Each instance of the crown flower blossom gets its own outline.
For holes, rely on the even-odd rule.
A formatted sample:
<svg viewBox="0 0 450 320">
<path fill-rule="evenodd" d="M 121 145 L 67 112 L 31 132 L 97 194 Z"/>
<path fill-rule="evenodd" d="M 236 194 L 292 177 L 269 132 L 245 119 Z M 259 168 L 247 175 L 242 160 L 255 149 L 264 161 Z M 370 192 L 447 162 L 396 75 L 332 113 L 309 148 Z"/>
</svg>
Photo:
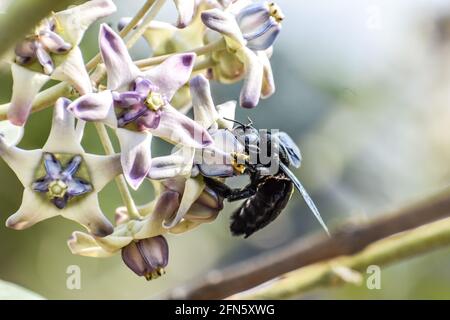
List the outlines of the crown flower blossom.
<svg viewBox="0 0 450 320">
<path fill-rule="evenodd" d="M 190 53 L 173 55 L 159 65 L 143 73 L 136 67 L 131 58 L 122 39 L 109 27 L 103 23 L 100 32 L 99 41 L 101 53 L 106 66 L 108 78 L 107 83 L 107 89 L 98 93 L 86 94 L 75 101 L 69 106 L 69 110 L 78 118 L 87 121 L 100 121 L 114 128 L 119 139 L 122 152 L 122 163 L 124 174 L 131 187 L 137 189 L 149 172 L 151 165 L 150 143 L 152 135 L 163 138 L 174 143 L 197 148 L 202 148 L 212 143 L 212 139 L 206 130 L 191 119 L 179 112 L 170 105 L 170 101 L 177 90 L 188 81 L 192 70 L 195 54 Z"/>
<path fill-rule="evenodd" d="M 79 231 L 74 232 L 68 242 L 68 246 L 73 254 L 92 257 L 109 257 L 121 251 L 123 262 L 139 276 L 143 276 L 148 280 L 154 279 L 164 274 L 168 261 L 168 245 L 163 235 L 168 233 L 175 234 L 183 233 L 193 229 L 204 223 L 210 222 L 214 220 L 223 207 L 223 199 L 218 196 L 197 179 L 191 178 L 175 178 L 155 183 L 159 194 L 153 202 L 139 208 L 140 214 L 144 216 L 144 220 L 134 220 L 129 218 L 126 208 L 118 208 L 116 215 L 116 226 L 114 232 L 109 236 L 102 238 Z"/>
<path fill-rule="evenodd" d="M 132 242 L 122 249 L 122 258 L 125 264 L 134 272 L 139 276 L 144 276 L 147 280 L 151 280 L 161 277 L 165 272 L 164 268 L 168 265 L 169 251 L 169 247 L 166 239 L 162 236 L 157 236 L 155 237 L 149 238 Z"/>
<path fill-rule="evenodd" d="M 232 83 L 244 78 L 244 82 L 240 96 L 240 105 L 246 108 L 254 108 L 258 103 L 260 98 L 266 98 L 273 94 L 275 90 L 273 75 L 269 59 L 272 53 L 272 46 L 279 34 L 284 16 L 277 4 L 267 2 L 248 4 L 248 1 L 237 1 L 229 6 L 227 10 L 221 10 L 216 8 L 202 12 L 201 17 L 206 26 L 222 35 L 226 42 L 226 49 L 212 53 L 211 57 L 216 64 L 211 69 L 211 74 L 214 79 L 224 83 Z M 216 34 L 209 33 L 207 38 L 211 41 L 217 38 Z"/>
<path fill-rule="evenodd" d="M 71 7 L 66 10 L 55 13 L 42 21 L 39 25 L 34 28 L 33 33 L 17 44 L 14 51 L 15 57 L 11 67 L 13 79 L 13 92 L 8 114 L 9 120 L 16 125 L 24 125 L 29 115 L 34 98 L 43 86 L 51 79 L 68 82 L 81 94 L 92 92 L 91 82 L 85 67 L 81 51 L 78 46 L 85 32 L 91 24 L 101 18 L 109 15 L 116 11 L 116 7 L 111 0 L 92 0 L 78 6 Z"/>
<path fill-rule="evenodd" d="M 32 150 L 23 150 L 8 144 L 4 139 L 0 137 L 0 155 L 15 173 L 25 188 L 21 205 L 18 211 L 7 219 L 6 225 L 12 229 L 21 230 L 29 227 L 43 220 L 59 215 L 77 222 L 86 227 L 88 231 L 100 237 L 105 236 L 113 232 L 113 228 L 100 209 L 97 195 L 105 185 L 121 172 L 119 157 L 116 155 L 102 156 L 85 153 L 79 142 L 78 136 L 75 130 L 75 118 L 65 109 L 71 100 L 60 98 L 56 103 L 53 117 L 52 128 L 47 141 L 42 149 Z"/>
<path fill-rule="evenodd" d="M 108 257 L 113 255 L 133 241 L 137 241 L 169 233 L 174 234 L 184 233 L 200 225 L 214 220 L 223 207 L 223 200 L 205 185 L 200 177 L 195 178 L 178 176 L 173 178 L 158 181 L 152 180 L 157 194 L 154 200 L 145 205 L 138 208 L 143 220 L 130 219 L 126 207 L 119 207 L 116 212 L 116 226 L 112 234 L 102 238 L 79 231 L 74 232 L 67 243 L 72 253 L 84 256 L 99 257 Z M 171 168 L 175 166 L 183 167 L 189 160 L 173 162 L 169 164 L 166 160 L 155 158 L 151 166 L 159 162 L 164 162 L 166 166 Z M 192 167 L 192 161 L 188 166 L 189 174 Z M 160 170 L 164 165 L 158 164 Z"/>
<path fill-rule="evenodd" d="M 15 230 L 23 230 L 49 218 L 60 216 L 78 223 L 66 243 L 71 254 L 95 258 L 122 257 L 123 269 L 147 280 L 157 279 L 166 273 L 173 239 L 216 220 L 227 202 L 241 201 L 231 214 L 229 229 L 232 235 L 247 237 L 274 221 L 288 205 L 294 191 L 298 192 L 326 230 L 316 206 L 291 168 L 298 168 L 301 161 L 300 148 L 287 133 L 277 129 L 259 128 L 250 120 L 235 119 L 236 107 L 253 108 L 276 91 L 270 60 L 274 44 L 280 34 L 284 15 L 275 3 L 262 0 L 201 0 L 145 1 L 134 15 L 115 21 L 115 17 L 96 25 L 98 36 L 98 51 L 85 64 L 80 44 L 87 29 L 98 20 L 108 16 L 117 10 L 113 0 L 89 0 L 61 11 L 58 2 L 39 1 L 9 5 L 2 6 L 7 32 L 2 54 L 7 66 L 11 66 L 13 85 L 10 103 L 0 104 L 0 156 L 24 187 L 22 200 L 16 212 L 6 218 L 6 226 Z M 44 145 L 38 149 L 25 150 L 24 132 L 33 135 L 38 132 L 28 120 L 28 115 L 52 108 L 51 130 Z M 211 80 L 221 87 L 242 81 L 240 93 L 220 100 L 213 98 Z M 147 42 L 148 48 L 139 48 L 143 58 L 133 60 L 131 53 L 141 38 Z M 100 199 L 105 197 L 107 208 L 120 201 L 109 213 L 114 213 L 114 221 L 108 219 L 100 207 Z M 170 22 L 154 20 L 162 16 L 166 3 L 177 19 Z M 171 153 L 158 154 L 164 147 L 152 143 L 154 139 L 171 144 Z M 25 11 L 21 6 L 29 8 L 21 29 L 14 27 Z M 84 147 L 94 148 L 102 146 L 103 155 L 87 153 Z M 117 189 L 101 193 L 113 179 Z M 43 89 L 50 80 L 62 82 Z M 242 179 L 228 179 L 237 175 L 249 181 L 241 185 Z M 118 32 L 113 31 L 111 25 L 117 25 Z M 209 255 L 196 249 L 202 257 Z M 154 190 L 146 192 L 151 183 Z"/>
</svg>

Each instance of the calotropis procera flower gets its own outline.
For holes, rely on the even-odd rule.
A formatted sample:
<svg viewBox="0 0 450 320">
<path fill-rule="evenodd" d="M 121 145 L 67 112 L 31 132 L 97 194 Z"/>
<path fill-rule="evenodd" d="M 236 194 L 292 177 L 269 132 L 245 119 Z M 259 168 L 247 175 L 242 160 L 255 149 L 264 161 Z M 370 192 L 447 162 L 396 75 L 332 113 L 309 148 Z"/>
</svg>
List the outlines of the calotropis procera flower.
<svg viewBox="0 0 450 320">
<path fill-rule="evenodd" d="M 182 29 L 192 24 L 193 17 L 195 16 L 195 12 L 198 12 L 199 7 L 204 7 L 202 6 L 207 5 L 210 7 L 217 7 L 224 8 L 228 6 L 233 0 L 174 0 L 174 2 L 178 12 L 178 17 L 176 25 L 177 25 L 178 29 Z M 124 17 L 119 20 L 118 27 L 119 31 L 123 29 L 132 19 L 131 17 Z"/>
<path fill-rule="evenodd" d="M 8 114 L 9 121 L 17 125 L 23 125 L 26 121 L 31 110 L 33 99 L 46 82 L 52 79 L 69 82 L 81 95 L 92 91 L 91 81 L 85 67 L 81 51 L 78 46 L 84 33 L 91 24 L 100 18 L 107 16 L 116 11 L 116 7 L 111 0 L 93 0 L 80 5 L 53 14 L 41 22 L 22 42 L 18 43 L 15 49 L 15 59 L 11 66 L 13 81 L 13 92 Z"/>
<path fill-rule="evenodd" d="M 211 69 L 211 74 L 214 79 L 226 83 L 232 83 L 244 78 L 244 83 L 241 91 L 240 103 L 243 107 L 252 108 L 258 104 L 260 97 L 266 98 L 273 94 L 275 88 L 272 71 L 269 59 L 272 51 L 272 46 L 281 29 L 281 22 L 284 17 L 280 9 L 276 4 L 267 2 L 252 4 L 242 7 L 250 1 L 242 0 L 230 5 L 227 10 L 212 9 L 202 12 L 202 20 L 209 28 L 220 33 L 225 38 L 227 49 L 211 53 L 211 58 L 215 64 Z M 217 38 L 217 34 L 211 34 L 207 37 L 213 42 Z"/>
<path fill-rule="evenodd" d="M 148 280 L 153 279 L 163 274 L 163 269 L 167 263 L 167 258 L 150 262 L 147 257 L 162 257 L 167 256 L 167 245 L 161 235 L 169 233 L 177 234 L 185 232 L 207 222 L 213 221 L 223 207 L 222 199 L 202 184 L 199 179 L 185 178 L 180 177 L 159 182 L 154 182 L 158 194 L 155 200 L 148 204 L 139 208 L 139 212 L 144 218 L 140 220 L 130 220 L 125 207 L 118 208 L 116 214 L 116 227 L 113 233 L 107 237 L 101 238 L 79 231 L 74 232 L 68 242 L 68 246 L 73 254 L 94 257 L 109 257 L 121 251 L 124 262 L 138 275 L 145 276 Z M 174 220 L 180 216 L 184 216 L 183 220 L 174 224 Z M 130 258 L 130 253 L 136 253 L 137 248 L 141 253 Z M 141 260 L 147 261 L 144 265 Z M 140 264 L 140 268 L 135 267 Z"/>
<path fill-rule="evenodd" d="M 101 54 L 107 70 L 107 90 L 82 96 L 70 105 L 69 109 L 77 118 L 88 121 L 100 121 L 116 129 L 116 133 L 120 142 L 122 153 L 122 165 L 125 176 L 129 184 L 135 189 L 139 187 L 151 168 L 151 160 L 150 145 L 152 134 L 174 143 L 196 148 L 202 148 L 212 143 L 212 139 L 206 130 L 191 119 L 177 111 L 170 105 L 170 101 L 177 90 L 189 80 L 195 58 L 195 54 L 177 54 L 169 58 L 159 65 L 144 72 L 140 71 L 133 62 L 122 39 L 109 27 L 103 23 L 100 32 L 99 40 Z"/>
<path fill-rule="evenodd" d="M 231 120 L 234 120 L 235 116 L 236 101 L 229 101 L 220 105 L 215 106 L 211 94 L 209 82 L 202 74 L 193 78 L 190 82 L 190 87 L 195 121 L 201 124 L 209 131 L 213 138 L 214 142 L 211 146 L 197 152 L 194 160 L 197 167 L 204 176 L 225 177 L 229 177 L 239 173 L 240 168 L 235 159 L 235 155 L 244 153 L 244 147 L 236 140 L 231 132 L 234 124 Z"/>
<path fill-rule="evenodd" d="M 110 181 L 121 172 L 120 159 L 118 155 L 102 156 L 85 153 L 79 142 L 78 135 L 75 129 L 75 118 L 65 109 L 71 100 L 59 98 L 55 106 L 51 131 L 46 143 L 42 149 L 32 150 L 23 150 L 7 144 L 4 140 L 0 138 L 0 155 L 15 173 L 25 188 L 21 205 L 17 212 L 8 218 L 6 225 L 11 228 L 19 230 L 27 228 L 45 219 L 60 215 L 84 225 L 93 235 L 101 237 L 112 233 L 113 227 L 103 214 L 100 208 L 97 194 Z"/>
</svg>

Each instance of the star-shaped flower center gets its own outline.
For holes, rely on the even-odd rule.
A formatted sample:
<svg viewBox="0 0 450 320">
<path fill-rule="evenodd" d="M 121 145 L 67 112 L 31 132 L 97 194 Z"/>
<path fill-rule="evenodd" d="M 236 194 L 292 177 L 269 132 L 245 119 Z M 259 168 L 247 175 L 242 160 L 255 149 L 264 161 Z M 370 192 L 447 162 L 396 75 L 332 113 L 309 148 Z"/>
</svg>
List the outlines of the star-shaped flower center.
<svg viewBox="0 0 450 320">
<path fill-rule="evenodd" d="M 79 197 L 93 190 L 93 186 L 88 182 L 89 176 L 86 169 L 83 165 L 83 158 L 79 155 L 74 155 L 44 153 L 43 160 L 41 166 L 38 170 L 37 176 L 42 176 L 32 183 L 32 189 L 36 192 L 46 194 L 48 200 L 55 205 L 58 209 L 62 209 L 66 207 L 68 202 L 75 197 Z M 62 161 L 66 159 L 69 159 L 64 167 Z M 45 172 L 43 178 L 41 171 Z"/>
<path fill-rule="evenodd" d="M 159 124 L 161 108 L 166 104 L 166 98 L 159 92 L 159 88 L 155 86 L 148 80 L 141 77 L 138 77 L 131 86 L 130 91 L 122 92 L 117 92 L 113 91 L 113 95 L 114 105 L 117 109 L 118 127 L 123 127 L 127 126 L 128 129 L 136 129 L 139 131 L 143 131 L 156 128 Z"/>
<path fill-rule="evenodd" d="M 49 183 L 48 190 L 47 194 L 50 199 L 59 198 L 63 198 L 65 195 L 68 189 L 68 185 L 61 180 L 54 180 Z"/>
<path fill-rule="evenodd" d="M 25 38 L 25 40 L 21 42 L 16 46 L 15 51 L 16 56 L 15 59 L 18 64 L 25 65 L 30 65 L 37 60 L 44 73 L 49 75 L 54 72 L 55 65 L 51 54 L 66 54 L 72 47 L 72 45 L 64 40 L 57 32 L 57 20 L 53 17 L 50 18 L 45 19 L 40 25 L 36 27 L 33 33 Z"/>
</svg>

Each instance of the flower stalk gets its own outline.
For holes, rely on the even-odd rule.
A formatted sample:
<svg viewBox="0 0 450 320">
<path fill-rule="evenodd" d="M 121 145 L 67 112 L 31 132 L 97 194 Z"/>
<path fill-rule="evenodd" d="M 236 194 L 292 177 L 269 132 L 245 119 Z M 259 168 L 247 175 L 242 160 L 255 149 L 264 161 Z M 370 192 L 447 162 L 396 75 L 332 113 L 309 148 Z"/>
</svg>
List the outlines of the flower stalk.
<svg viewBox="0 0 450 320">
<path fill-rule="evenodd" d="M 143 34 L 147 28 L 148 26 L 154 19 L 161 9 L 165 2 L 165 0 L 154 0 L 152 6 L 149 11 L 148 10 L 147 16 L 144 20 L 138 27 L 136 31 L 134 32 L 126 43 L 128 49 L 132 48 Z"/>
<path fill-rule="evenodd" d="M 123 174 L 115 178 L 116 184 L 121 196 L 130 216 L 134 218 L 140 219 L 142 215 L 140 215 L 130 192 Z M 100 123 L 95 123 L 96 130 L 106 154 L 110 155 L 115 153 L 114 148 L 110 139 L 108 133 L 104 124 Z"/>
</svg>

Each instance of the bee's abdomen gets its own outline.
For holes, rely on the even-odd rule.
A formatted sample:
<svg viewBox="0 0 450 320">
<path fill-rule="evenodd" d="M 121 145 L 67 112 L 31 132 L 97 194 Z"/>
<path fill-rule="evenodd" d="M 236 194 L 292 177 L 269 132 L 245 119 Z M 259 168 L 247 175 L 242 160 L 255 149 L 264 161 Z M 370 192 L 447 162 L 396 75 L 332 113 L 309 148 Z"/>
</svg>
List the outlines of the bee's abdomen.
<svg viewBox="0 0 450 320">
<path fill-rule="evenodd" d="M 265 177 L 258 186 L 256 194 L 246 200 L 232 215 L 230 229 L 233 235 L 238 236 L 244 234 L 246 238 L 255 232 L 263 228 L 279 216 L 279 215 L 286 206 L 288 202 L 293 189 L 293 183 L 283 174 L 276 174 L 278 175 Z"/>
</svg>

